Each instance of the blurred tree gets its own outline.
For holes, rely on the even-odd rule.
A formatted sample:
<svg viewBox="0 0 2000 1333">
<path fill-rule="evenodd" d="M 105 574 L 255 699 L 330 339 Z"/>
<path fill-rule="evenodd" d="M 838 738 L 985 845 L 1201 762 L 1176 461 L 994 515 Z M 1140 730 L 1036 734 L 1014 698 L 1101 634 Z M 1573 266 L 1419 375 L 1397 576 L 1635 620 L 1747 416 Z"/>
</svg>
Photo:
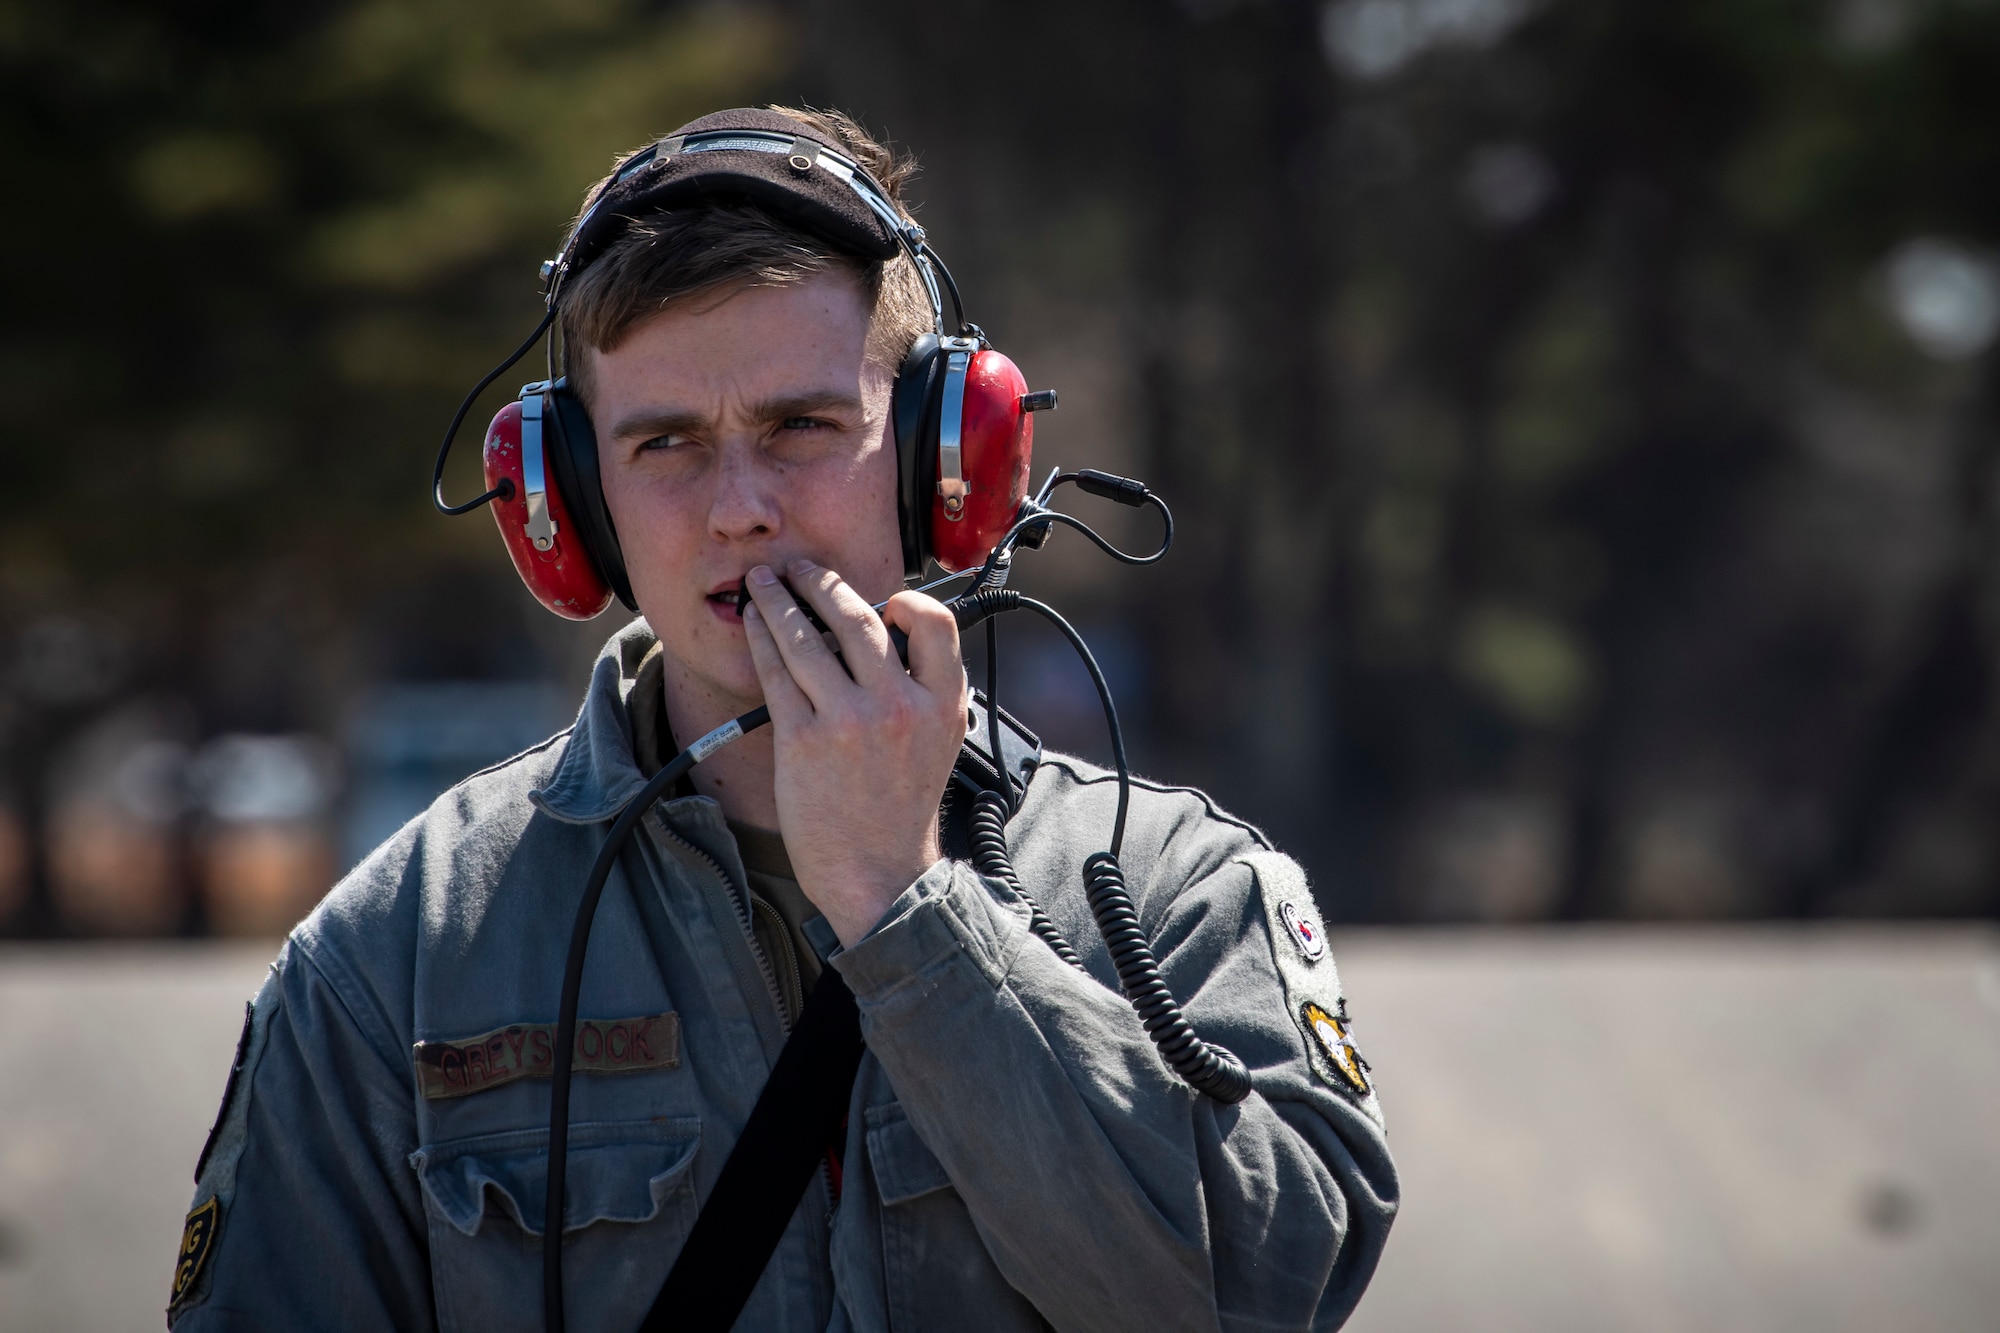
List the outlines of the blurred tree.
<svg viewBox="0 0 2000 1333">
<path fill-rule="evenodd" d="M 764 97 L 844 106 L 923 155 L 925 216 L 987 328 L 1064 407 L 1040 425 L 1044 458 L 1145 475 L 1178 506 L 1182 544 L 1157 571 L 1109 572 L 1060 538 L 1023 576 L 1058 588 L 1133 664 L 1146 767 L 1207 786 L 1306 858 L 1344 918 L 2000 911 L 1994 336 L 2000 334 L 1999 7 L 1988 0 L 1228 0 L 730 5 L 373 3 L 32 6 L 0 0 L 0 153 L 22 203 L 0 220 L 16 271 L 0 339 L 34 406 L 7 426 L 0 610 L 16 628 L 63 600 L 89 604 L 149 663 L 219 709 L 248 707 L 281 662 L 305 681 L 268 710 L 292 726 L 371 667 L 344 661 L 368 615 L 467 668 L 531 642 L 483 522 L 434 522 L 420 493 L 430 448 L 458 393 L 533 317 L 533 265 L 612 153 L 705 108 Z M 33 718 L 83 717 L 84 702 L 39 705 L 9 694 L 17 800 L 46 750 Z M 471 493 L 470 448 L 447 487 Z"/>
<path fill-rule="evenodd" d="M 1997 612 L 1991 346 L 2000 318 L 1994 120 L 2000 8 L 1971 0 L 1659 5 L 1577 0 L 1215 0 L 1075 7 L 1028 1 L 1008 6 L 809 6 L 809 51 L 825 91 L 929 150 L 936 224 L 1032 376 L 1036 351 L 1109 402 L 1086 410 L 1084 447 L 1127 458 L 1182 506 L 1183 545 L 1156 577 L 1111 576 L 1093 585 L 1105 613 L 1142 625 L 1158 677 L 1147 762 L 1215 790 L 1317 866 L 1338 912 L 1366 917 L 1992 910 L 2000 906 L 2000 724 L 1990 700 Z M 1046 438 L 1079 449 L 1058 417 Z"/>
<path fill-rule="evenodd" d="M 0 160 L 16 202 L 0 219 L 0 241 L 14 257 L 0 350 L 32 404 L 4 427 L 9 484 L 0 498 L 0 622 L 22 652 L 48 614 L 76 604 L 104 612 L 131 646 L 135 683 L 197 697 L 213 726 L 326 727 L 359 678 L 392 662 L 369 645 L 368 623 L 389 613 L 394 637 L 445 640 L 443 669 L 456 675 L 546 670 L 483 518 L 435 522 L 425 494 L 429 457 L 455 398 L 530 326 L 537 313 L 535 265 L 554 245 L 583 188 L 619 151 L 713 106 L 759 97 L 790 60 L 783 19 L 757 6 L 669 8 L 627 0 L 554 5 L 426 0 L 278 5 L 238 0 L 163 5 L 0 1 Z M 12 799 L 39 825 L 48 760 L 80 717 L 36 706 L 17 668 L 0 721 Z M 465 495 L 476 480 L 481 416 L 469 424 L 447 485 Z M 399 612 L 382 594 L 422 590 L 421 605 Z"/>
<path fill-rule="evenodd" d="M 439 428 L 439 406 L 493 360 L 511 330 L 532 322 L 535 261 L 555 243 L 587 179 L 624 147 L 707 107 L 754 94 L 786 61 L 783 27 L 753 8 L 661 11 L 618 0 L 561 5 L 423 0 L 349 4 L 29 5 L 9 2 L 0 21 L 9 174 L 22 201 L 0 224 L 19 264 L 5 350 L 37 388 L 37 412 L 9 433 L 25 476 L 7 495 L 7 561 L 17 578 L 144 579 L 156 585 L 237 575 L 281 554 L 320 569 L 390 568 L 450 528 L 410 522 L 423 498 L 411 465 Z"/>
</svg>

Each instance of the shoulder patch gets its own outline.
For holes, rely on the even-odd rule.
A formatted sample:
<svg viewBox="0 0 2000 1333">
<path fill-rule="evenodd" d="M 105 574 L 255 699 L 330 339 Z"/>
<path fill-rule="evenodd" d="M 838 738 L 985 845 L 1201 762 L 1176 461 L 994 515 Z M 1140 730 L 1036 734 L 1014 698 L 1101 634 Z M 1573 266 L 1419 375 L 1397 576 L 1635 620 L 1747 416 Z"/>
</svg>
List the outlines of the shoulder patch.
<svg viewBox="0 0 2000 1333">
<path fill-rule="evenodd" d="M 218 1200 L 212 1197 L 196 1207 L 187 1215 L 172 1284 L 169 1312 L 179 1306 L 193 1290 L 196 1282 L 212 1249 L 222 1214 Z"/>
<path fill-rule="evenodd" d="M 1308 1001 L 1301 1006 L 1300 1020 L 1310 1041 L 1314 1042 L 1354 1092 L 1366 1096 L 1371 1090 L 1366 1074 L 1366 1065 L 1355 1048 L 1344 1010 L 1344 1000 L 1338 1013 L 1330 1013 L 1314 1002 Z"/>
<path fill-rule="evenodd" d="M 270 1020 L 278 1005 L 278 975 L 292 945 L 287 944 L 248 1008 L 216 1120 L 197 1164 L 195 1205 L 186 1218 L 174 1275 L 169 1311 L 176 1311 L 204 1300 L 211 1283 L 208 1265 L 224 1215 L 234 1199 L 237 1167 L 247 1143 L 247 1122 L 257 1067 L 268 1042 Z"/>
<path fill-rule="evenodd" d="M 1273 960 L 1283 989 L 1287 1020 L 1302 1036 L 1307 1062 L 1319 1080 L 1357 1103 L 1363 1112 L 1381 1124 L 1382 1115 L 1368 1064 L 1356 1048 L 1337 969 L 1302 869 L 1288 857 L 1276 852 L 1252 852 L 1238 858 L 1254 873 L 1265 914 Z"/>
<path fill-rule="evenodd" d="M 1299 950 L 1309 964 L 1318 962 L 1325 952 L 1324 937 L 1317 921 L 1291 901 L 1287 900 L 1279 903 L 1279 917 Z"/>
</svg>

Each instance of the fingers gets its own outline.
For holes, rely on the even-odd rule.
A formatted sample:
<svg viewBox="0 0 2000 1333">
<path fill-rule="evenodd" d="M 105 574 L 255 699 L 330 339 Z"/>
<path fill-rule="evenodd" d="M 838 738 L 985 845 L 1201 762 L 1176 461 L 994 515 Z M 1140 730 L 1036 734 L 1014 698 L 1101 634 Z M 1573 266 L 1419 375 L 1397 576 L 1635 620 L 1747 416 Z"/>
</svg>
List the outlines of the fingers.
<svg viewBox="0 0 2000 1333">
<path fill-rule="evenodd" d="M 883 622 L 864 599 L 836 573 L 802 558 L 792 561 L 788 569 L 792 586 L 812 607 L 833 634 L 854 681 L 866 688 L 903 677 L 903 665 L 895 654 Z"/>
<path fill-rule="evenodd" d="M 817 709 L 833 698 L 832 691 L 848 684 L 847 676 L 816 628 L 774 573 L 765 565 L 752 569 L 747 577 L 753 604 L 759 609 L 771 640 L 792 680 Z"/>
<path fill-rule="evenodd" d="M 905 590 L 894 595 L 883 608 L 882 620 L 904 631 L 909 636 L 909 676 L 925 689 L 951 701 L 951 707 L 962 712 L 965 695 L 965 679 L 957 623 L 951 611 L 930 596 Z"/>
<path fill-rule="evenodd" d="M 760 565 L 747 579 L 753 605 L 761 610 L 768 643 L 804 700 L 816 713 L 854 703 L 853 691 L 908 690 L 913 683 L 956 717 L 962 716 L 966 690 L 956 622 L 950 611 L 931 597 L 909 592 L 897 593 L 879 618 L 855 590 L 832 571 L 801 558 L 787 566 L 793 590 L 812 607 L 840 645 L 840 660 L 826 645 L 819 630 L 769 569 Z M 909 637 L 907 674 L 890 641 L 890 625 Z M 762 679 L 766 665 L 760 657 L 756 662 Z M 766 680 L 767 701 L 773 688 Z"/>
<path fill-rule="evenodd" d="M 765 699 L 775 725 L 788 726 L 808 720 L 813 712 L 812 704 L 796 683 L 777 644 L 767 621 L 754 601 L 743 610 L 743 622 L 750 651 Z"/>
</svg>

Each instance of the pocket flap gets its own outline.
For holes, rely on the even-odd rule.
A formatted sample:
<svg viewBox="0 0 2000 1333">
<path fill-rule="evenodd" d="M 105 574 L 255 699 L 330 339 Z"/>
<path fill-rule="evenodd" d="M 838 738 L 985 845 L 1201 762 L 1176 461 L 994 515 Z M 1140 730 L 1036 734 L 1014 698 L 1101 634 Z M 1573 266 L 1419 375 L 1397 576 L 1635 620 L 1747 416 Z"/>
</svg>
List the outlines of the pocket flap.
<svg viewBox="0 0 2000 1333">
<path fill-rule="evenodd" d="M 629 1122 L 603 1122 L 571 1125 L 565 1187 L 564 1232 L 570 1232 L 600 1221 L 635 1223 L 650 1220 L 687 1175 L 700 1145 L 699 1118 L 664 1118 Z M 410 1156 L 430 1205 L 455 1229 L 470 1237 L 479 1231 L 490 1199 L 529 1235 L 542 1234 L 547 1183 L 547 1128 L 494 1133 L 427 1145 Z"/>
<path fill-rule="evenodd" d="M 867 1146 L 879 1193 L 885 1204 L 898 1204 L 947 1187 L 951 1182 L 942 1165 L 904 1115 L 899 1103 L 890 1103 L 884 1106 L 868 1108 Z"/>
</svg>

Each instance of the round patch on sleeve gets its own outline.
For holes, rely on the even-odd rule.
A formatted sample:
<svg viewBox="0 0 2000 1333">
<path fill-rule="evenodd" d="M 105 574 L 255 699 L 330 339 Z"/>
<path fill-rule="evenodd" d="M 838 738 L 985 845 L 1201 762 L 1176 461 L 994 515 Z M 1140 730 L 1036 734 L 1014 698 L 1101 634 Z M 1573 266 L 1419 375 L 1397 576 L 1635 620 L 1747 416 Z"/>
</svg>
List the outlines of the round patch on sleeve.
<svg viewBox="0 0 2000 1333">
<path fill-rule="evenodd" d="M 1318 922 L 1303 912 L 1292 902 L 1288 900 L 1280 903 L 1279 915 L 1288 933 L 1303 957 L 1309 962 L 1317 962 L 1324 955 L 1326 947 L 1322 930 Z"/>
</svg>

